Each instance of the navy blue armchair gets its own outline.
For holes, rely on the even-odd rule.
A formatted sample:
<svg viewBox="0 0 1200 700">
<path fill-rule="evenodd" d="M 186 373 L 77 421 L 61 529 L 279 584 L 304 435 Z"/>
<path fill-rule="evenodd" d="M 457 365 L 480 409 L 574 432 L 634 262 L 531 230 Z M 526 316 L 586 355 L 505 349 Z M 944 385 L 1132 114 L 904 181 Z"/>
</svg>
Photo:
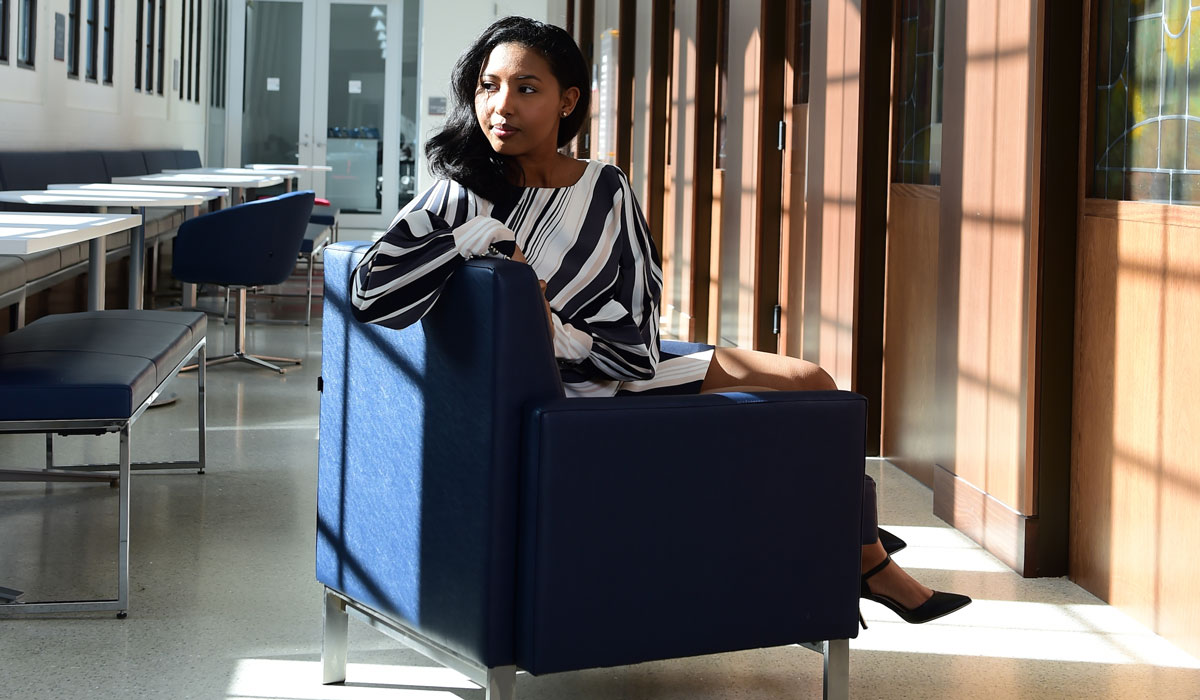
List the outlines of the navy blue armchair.
<svg viewBox="0 0 1200 700">
<path fill-rule="evenodd" d="M 515 699 L 515 670 L 541 674 L 797 643 L 824 651 L 826 697 L 847 697 L 849 639 L 857 633 L 861 497 L 865 457 L 866 399 L 848 392 L 779 392 L 585 399 L 564 398 L 535 275 L 528 266 L 499 259 L 472 259 L 452 276 L 436 306 L 421 322 L 401 331 L 360 323 L 352 318 L 348 288 L 351 269 L 367 250 L 365 243 L 343 243 L 326 248 L 316 572 L 325 589 L 323 662 L 325 683 L 345 681 L 348 617 L 352 614 L 480 683 L 490 700 Z"/>
<path fill-rule="evenodd" d="M 239 361 L 285 373 L 286 369 L 274 363 L 299 365 L 302 359 L 248 354 L 245 345 L 247 292 L 249 288 L 283 283 L 292 274 L 303 241 L 314 201 L 314 192 L 305 190 L 250 202 L 190 219 L 180 226 L 173 248 L 172 273 L 175 278 L 187 283 L 224 285 L 237 294 L 237 322 L 235 328 L 235 348 L 232 354 L 211 358 L 208 365 Z"/>
</svg>

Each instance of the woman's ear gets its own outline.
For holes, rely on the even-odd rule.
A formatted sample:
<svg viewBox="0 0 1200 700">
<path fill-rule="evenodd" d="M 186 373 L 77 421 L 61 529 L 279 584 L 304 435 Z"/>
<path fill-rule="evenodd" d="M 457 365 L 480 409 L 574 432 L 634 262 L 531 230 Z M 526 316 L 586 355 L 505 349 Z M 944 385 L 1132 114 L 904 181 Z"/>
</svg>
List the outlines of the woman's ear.
<svg viewBox="0 0 1200 700">
<path fill-rule="evenodd" d="M 560 112 L 564 118 L 573 112 L 580 96 L 579 88 L 571 86 L 562 93 L 562 106 Z"/>
</svg>

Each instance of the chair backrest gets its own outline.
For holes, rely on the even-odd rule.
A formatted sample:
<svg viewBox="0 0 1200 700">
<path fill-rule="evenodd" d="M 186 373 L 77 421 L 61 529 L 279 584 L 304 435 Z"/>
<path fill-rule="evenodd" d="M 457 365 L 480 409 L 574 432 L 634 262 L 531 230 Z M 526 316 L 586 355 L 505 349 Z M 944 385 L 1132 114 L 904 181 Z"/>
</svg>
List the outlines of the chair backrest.
<svg viewBox="0 0 1200 700">
<path fill-rule="evenodd" d="M 491 666 L 513 664 L 518 474 L 523 421 L 531 404 L 563 396 L 541 295 L 530 267 L 502 259 L 478 258 L 467 261 L 450 279 L 432 310 L 418 323 L 399 331 L 354 320 L 350 300 L 351 270 L 370 246 L 348 241 L 324 249 L 325 272 L 318 496 L 317 573 L 319 581 L 389 615 L 410 621 L 436 641 Z"/>
<path fill-rule="evenodd" d="M 288 278 L 295 266 L 315 198 L 312 190 L 305 190 L 247 203 L 187 220 L 180 227 L 174 243 L 172 270 L 174 276 L 183 282 L 249 286 L 280 284 Z"/>
</svg>

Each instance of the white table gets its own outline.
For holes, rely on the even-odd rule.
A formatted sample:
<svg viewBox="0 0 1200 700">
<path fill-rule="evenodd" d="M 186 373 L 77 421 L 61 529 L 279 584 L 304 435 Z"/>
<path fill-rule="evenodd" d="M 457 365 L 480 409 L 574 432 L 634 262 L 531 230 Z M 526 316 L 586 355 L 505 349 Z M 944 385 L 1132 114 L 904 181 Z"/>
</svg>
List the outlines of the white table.
<svg viewBox="0 0 1200 700">
<path fill-rule="evenodd" d="M 171 174 L 204 175 L 216 175 L 253 176 L 272 175 L 281 177 L 285 185 L 285 191 L 290 193 L 293 189 L 293 179 L 297 177 L 294 171 L 281 169 L 277 170 L 234 168 L 190 168 L 188 169 L 165 169 L 162 173 Z"/>
<path fill-rule="evenodd" d="M 248 175 L 180 172 L 149 175 L 114 177 L 112 183 L 121 184 L 164 186 L 188 186 L 218 188 L 227 188 L 232 191 L 233 204 L 240 204 L 244 199 L 244 190 L 248 188 L 255 189 L 277 185 L 283 182 L 283 176 L 259 173 Z"/>
<path fill-rule="evenodd" d="M 230 193 L 228 188 L 185 186 L 154 185 L 152 189 L 145 185 L 106 183 L 65 183 L 61 184 L 49 184 L 47 189 L 54 190 L 63 189 L 114 192 L 167 192 L 185 195 L 199 195 L 208 199 L 227 198 Z"/>
<path fill-rule="evenodd" d="M 0 254 L 25 255 L 68 246 L 86 241 L 92 242 L 101 241 L 107 235 L 140 227 L 142 223 L 141 215 L 123 215 L 76 213 L 28 212 L 0 212 Z M 99 280 L 100 290 L 103 291 L 104 269 L 103 259 L 98 263 L 93 255 L 89 261 L 89 285 L 93 284 L 92 280 Z M 89 288 L 89 310 L 102 309 L 103 295 L 99 294 L 100 307 L 92 306 L 92 294 Z"/>
<path fill-rule="evenodd" d="M 275 164 L 249 164 L 244 167 L 247 169 L 256 171 L 271 170 L 280 170 L 294 172 L 328 172 L 333 170 L 332 166 L 324 165 Z"/>
<path fill-rule="evenodd" d="M 79 188 L 74 189 L 61 188 L 45 190 L 0 191 L 0 201 L 40 206 L 76 206 L 91 207 L 104 214 L 111 208 L 126 208 L 136 211 L 141 223 L 131 235 L 130 276 L 128 306 L 132 309 L 143 308 L 142 285 L 145 248 L 145 233 L 144 220 L 146 207 L 196 207 L 217 196 L 156 191 L 152 188 L 144 188 L 139 191 L 119 191 Z M 88 307 L 93 310 L 104 309 L 104 284 L 105 243 L 103 237 L 92 237 L 89 242 L 89 276 Z"/>
</svg>

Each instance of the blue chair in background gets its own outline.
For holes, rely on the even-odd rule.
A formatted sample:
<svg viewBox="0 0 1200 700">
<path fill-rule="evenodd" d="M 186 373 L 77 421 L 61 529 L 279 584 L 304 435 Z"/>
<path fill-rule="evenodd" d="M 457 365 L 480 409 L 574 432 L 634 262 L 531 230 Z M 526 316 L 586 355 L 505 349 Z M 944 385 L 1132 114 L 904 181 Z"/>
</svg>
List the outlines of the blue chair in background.
<svg viewBox="0 0 1200 700">
<path fill-rule="evenodd" d="M 299 365 L 302 359 L 248 354 L 245 349 L 247 292 L 249 288 L 283 283 L 292 274 L 306 232 L 314 201 L 313 191 L 300 191 L 255 201 L 196 217 L 183 223 L 174 244 L 172 274 L 181 281 L 196 284 L 214 284 L 228 287 L 237 294 L 237 316 L 234 353 L 209 359 L 208 364 L 242 361 L 282 373 L 287 369 L 274 363 Z"/>
<path fill-rule="evenodd" d="M 344 682 L 350 613 L 486 687 L 488 700 L 513 700 L 516 668 L 540 674 L 800 643 L 825 653 L 825 697 L 848 697 L 848 639 L 857 635 L 866 399 L 850 392 L 781 392 L 564 399 L 536 277 L 527 265 L 490 258 L 471 259 L 453 275 L 433 309 L 421 322 L 401 331 L 357 322 L 349 305 L 349 274 L 369 246 L 350 242 L 326 247 L 320 425 L 316 574 L 324 587 L 324 683 Z"/>
</svg>

